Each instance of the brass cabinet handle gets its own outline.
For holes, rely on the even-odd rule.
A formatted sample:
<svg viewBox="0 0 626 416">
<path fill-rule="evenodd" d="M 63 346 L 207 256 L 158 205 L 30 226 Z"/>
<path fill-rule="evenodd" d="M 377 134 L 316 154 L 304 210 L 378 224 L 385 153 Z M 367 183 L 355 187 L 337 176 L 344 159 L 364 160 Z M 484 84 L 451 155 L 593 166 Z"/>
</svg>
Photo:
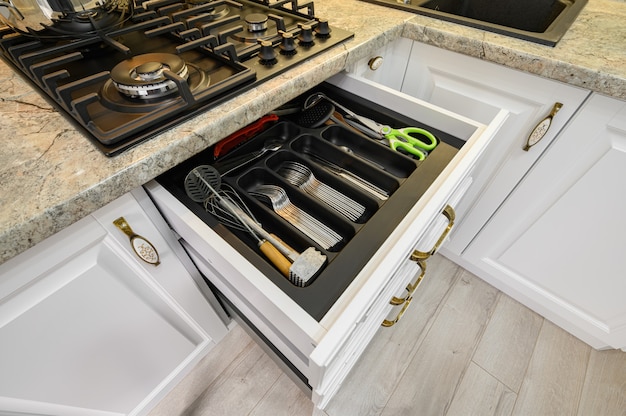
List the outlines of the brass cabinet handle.
<svg viewBox="0 0 626 416">
<path fill-rule="evenodd" d="M 160 264 L 159 254 L 153 244 L 143 237 L 135 233 L 127 222 L 124 217 L 120 217 L 112 222 L 112 223 L 129 237 L 132 248 L 139 258 L 147 263 L 157 266 Z"/>
<path fill-rule="evenodd" d="M 545 135 L 548 131 L 552 123 L 552 121 L 557 112 L 562 108 L 563 104 L 559 102 L 556 102 L 548 116 L 541 120 L 534 128 L 529 135 L 525 145 L 523 148 L 524 151 L 528 151 L 531 147 L 538 143 Z"/>
<path fill-rule="evenodd" d="M 421 270 L 420 274 L 417 278 L 414 283 L 409 282 L 405 290 L 406 290 L 407 294 L 404 298 L 400 298 L 395 296 L 391 298 L 390 304 L 397 306 L 401 305 L 407 301 L 413 294 L 423 279 L 425 275 L 426 269 L 426 262 L 422 261 L 417 261 L 418 264 Z"/>
<path fill-rule="evenodd" d="M 417 250 L 414 250 L 410 257 L 410 260 L 418 262 L 428 259 L 431 256 L 436 252 L 444 241 L 451 230 L 454 224 L 456 214 L 454 210 L 450 205 L 446 205 L 442 213 L 448 220 L 448 225 L 439 238 L 431 250 L 425 252 Z"/>
<path fill-rule="evenodd" d="M 409 296 L 404 303 L 404 304 L 394 320 L 389 320 L 385 319 L 382 323 L 381 325 L 384 327 L 390 327 L 396 324 L 400 320 L 407 309 L 413 298 Z"/>
<path fill-rule="evenodd" d="M 406 288 L 407 294 L 404 298 L 392 297 L 390 304 L 396 306 L 403 305 L 399 312 L 394 320 L 389 320 L 385 319 L 381 325 L 384 327 L 390 327 L 394 325 L 401 319 L 403 315 L 406 311 L 413 298 L 413 294 L 423 279 L 425 275 L 426 271 L 426 263 L 423 261 L 416 261 L 421 269 L 421 272 L 413 284 L 410 281 Z"/>
<path fill-rule="evenodd" d="M 406 291 L 407 289 L 409 295 L 412 295 L 415 291 L 423 279 L 425 275 L 426 271 L 426 262 L 424 261 L 417 261 L 418 264 L 422 272 L 420 274 L 416 280 L 415 283 L 409 283 L 407 286 Z"/>
</svg>

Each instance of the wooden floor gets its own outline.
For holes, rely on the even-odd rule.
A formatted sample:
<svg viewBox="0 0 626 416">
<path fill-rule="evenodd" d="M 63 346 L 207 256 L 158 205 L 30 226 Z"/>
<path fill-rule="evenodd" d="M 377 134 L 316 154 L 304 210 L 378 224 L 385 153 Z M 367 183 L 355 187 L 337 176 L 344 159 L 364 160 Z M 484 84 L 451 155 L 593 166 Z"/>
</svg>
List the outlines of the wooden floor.
<svg viewBox="0 0 626 416">
<path fill-rule="evenodd" d="M 596 416 L 626 416 L 626 353 L 619 351 L 596 351 L 580 341 L 441 256 L 435 256 L 429 263 L 427 277 L 403 319 L 394 328 L 381 328 L 376 337 L 325 411 L 316 414 L 331 416 L 461 415 Z M 310 416 L 314 407 L 307 397 L 240 328 L 235 326 L 228 335 L 196 368 L 182 383 L 151 412 L 149 416 L 244 416 Z"/>
</svg>

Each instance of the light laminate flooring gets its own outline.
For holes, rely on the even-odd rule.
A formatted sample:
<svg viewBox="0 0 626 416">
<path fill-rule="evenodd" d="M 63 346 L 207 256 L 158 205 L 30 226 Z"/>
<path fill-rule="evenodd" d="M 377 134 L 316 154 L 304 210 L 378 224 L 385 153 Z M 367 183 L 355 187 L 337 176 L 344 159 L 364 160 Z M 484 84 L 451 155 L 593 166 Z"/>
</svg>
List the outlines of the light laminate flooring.
<svg viewBox="0 0 626 416">
<path fill-rule="evenodd" d="M 407 415 L 484 416 L 488 415 L 511 416 L 626 416 L 626 353 L 619 351 L 597 351 L 438 254 L 430 260 L 427 274 L 411 305 L 399 323 L 391 328 L 381 328 L 324 412 L 316 412 L 316 416 L 386 416 Z M 311 416 L 315 408 L 308 398 L 239 326 L 234 326 L 230 332 L 148 416 Z"/>
</svg>

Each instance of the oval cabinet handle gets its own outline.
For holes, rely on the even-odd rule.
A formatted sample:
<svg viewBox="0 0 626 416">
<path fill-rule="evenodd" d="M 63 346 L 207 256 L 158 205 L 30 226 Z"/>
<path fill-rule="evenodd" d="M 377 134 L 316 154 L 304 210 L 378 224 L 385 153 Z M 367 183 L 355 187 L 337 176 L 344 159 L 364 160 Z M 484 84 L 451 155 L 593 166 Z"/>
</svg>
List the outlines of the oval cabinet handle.
<svg viewBox="0 0 626 416">
<path fill-rule="evenodd" d="M 112 223 L 129 237 L 132 249 L 140 259 L 147 263 L 157 266 L 160 264 L 160 261 L 158 252 L 151 242 L 145 238 L 135 233 L 127 222 L 124 217 L 120 217 L 112 222 Z"/>
<path fill-rule="evenodd" d="M 455 219 L 456 215 L 454 209 L 450 205 L 446 205 L 442 213 L 448 220 L 448 224 L 446 228 L 442 233 L 432 249 L 428 251 L 424 251 L 414 250 L 410 257 L 410 260 L 418 262 L 426 260 L 436 252 L 444 241 L 451 230 L 454 224 Z"/>
<path fill-rule="evenodd" d="M 536 125 L 529 135 L 525 145 L 523 148 L 524 151 L 528 151 L 531 147 L 538 143 L 545 135 L 548 131 L 552 123 L 552 121 L 557 112 L 562 108 L 563 104 L 559 102 L 556 102 L 548 116 L 547 116 Z"/>
</svg>

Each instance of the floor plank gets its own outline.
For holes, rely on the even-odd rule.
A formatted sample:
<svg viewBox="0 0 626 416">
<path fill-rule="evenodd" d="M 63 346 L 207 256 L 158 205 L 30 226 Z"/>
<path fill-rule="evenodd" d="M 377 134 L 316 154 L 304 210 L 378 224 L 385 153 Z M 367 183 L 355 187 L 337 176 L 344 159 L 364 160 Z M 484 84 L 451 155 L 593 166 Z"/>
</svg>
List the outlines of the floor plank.
<svg viewBox="0 0 626 416">
<path fill-rule="evenodd" d="M 448 410 L 445 416 L 509 416 L 513 409 L 517 395 L 506 386 L 476 364 L 471 362 Z"/>
<path fill-rule="evenodd" d="M 514 392 L 518 393 L 520 388 L 543 322 L 543 318 L 519 303 L 507 296 L 502 295 L 487 328 L 473 357 L 473 361 L 503 383 Z"/>
<path fill-rule="evenodd" d="M 407 368 L 394 393 L 381 414 L 387 416 L 408 415 L 443 415 L 452 400 L 457 385 L 468 364 L 493 310 L 498 296 L 498 291 L 464 270 L 461 277 L 456 283 L 434 324 Z"/>
<path fill-rule="evenodd" d="M 584 381 L 588 361 L 591 348 L 573 336 L 548 321 L 544 320 L 526 376 L 522 384 L 513 413 L 516 416 L 539 415 L 576 415 Z"/>
<path fill-rule="evenodd" d="M 326 410 L 329 416 L 340 416 L 353 415 L 366 416 L 380 414 L 400 379 L 406 370 L 406 363 L 411 359 L 434 320 L 439 309 L 457 278 L 460 270 L 458 266 L 442 256 L 435 256 L 429 261 L 424 279 L 415 293 L 413 301 L 400 321 L 392 327 L 380 329 L 355 367 L 347 377 L 337 394 L 331 401 Z"/>
<path fill-rule="evenodd" d="M 253 410 L 249 416 L 310 416 L 313 412 L 314 406 L 309 396 L 305 395 L 303 391 L 296 387 L 291 379 L 287 375 L 283 374 L 274 385 L 272 385 L 267 394 Z"/>
<path fill-rule="evenodd" d="M 280 369 L 272 360 L 258 345 L 254 344 L 240 359 L 234 361 L 206 391 L 184 412 L 184 416 L 247 415 L 253 410 L 267 393 L 269 388 L 276 383 L 283 374 Z"/>
<path fill-rule="evenodd" d="M 590 358 L 588 367 L 580 405 L 578 412 L 579 416 L 593 415 L 612 416 L 626 416 L 626 352 L 617 350 L 613 351 L 601 351 L 591 350 Z"/>
</svg>

